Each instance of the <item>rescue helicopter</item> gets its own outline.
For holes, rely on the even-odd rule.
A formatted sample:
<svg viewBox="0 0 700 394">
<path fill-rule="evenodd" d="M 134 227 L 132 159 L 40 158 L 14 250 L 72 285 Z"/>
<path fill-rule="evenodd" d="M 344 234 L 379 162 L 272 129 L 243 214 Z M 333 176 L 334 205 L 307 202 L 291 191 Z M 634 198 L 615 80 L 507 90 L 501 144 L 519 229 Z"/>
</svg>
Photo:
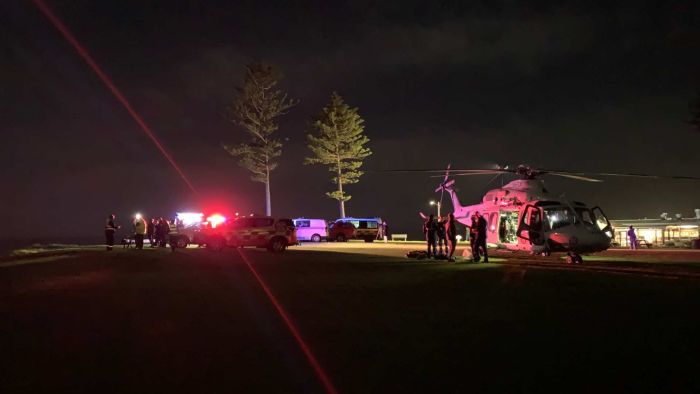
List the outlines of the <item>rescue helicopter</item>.
<svg viewBox="0 0 700 394">
<path fill-rule="evenodd" d="M 545 186 L 544 182 L 541 178 L 546 175 L 563 177 L 580 181 L 595 182 L 603 182 L 591 176 L 608 177 L 662 178 L 700 180 L 700 178 L 681 176 L 662 176 L 643 174 L 588 173 L 536 169 L 522 164 L 514 168 L 502 167 L 494 169 L 466 169 L 452 170 L 449 164 L 446 170 L 393 170 L 389 172 L 417 172 L 438 173 L 445 172 L 444 177 L 440 175 L 432 175 L 444 179 L 434 192 L 448 193 L 451 199 L 456 220 L 467 226 L 471 226 L 471 216 L 477 211 L 487 220 L 487 243 L 494 245 L 498 248 L 516 251 L 525 251 L 539 255 L 548 256 L 554 252 L 564 252 L 568 263 L 582 263 L 583 259 L 580 255 L 604 251 L 610 248 L 613 235 L 613 230 L 609 220 L 601 208 L 597 206 L 591 207 L 581 201 L 570 201 L 563 197 L 554 196 Z M 518 178 L 499 188 L 488 191 L 480 203 L 469 205 L 462 205 L 454 188 L 455 180 L 450 177 L 515 174 Z"/>
</svg>

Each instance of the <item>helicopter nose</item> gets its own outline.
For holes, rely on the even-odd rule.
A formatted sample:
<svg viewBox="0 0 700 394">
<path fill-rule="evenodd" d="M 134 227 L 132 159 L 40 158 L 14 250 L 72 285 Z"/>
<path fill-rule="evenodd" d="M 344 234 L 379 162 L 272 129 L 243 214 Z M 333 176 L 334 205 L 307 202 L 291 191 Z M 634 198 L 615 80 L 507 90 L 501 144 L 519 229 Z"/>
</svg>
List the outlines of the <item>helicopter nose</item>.
<svg viewBox="0 0 700 394">
<path fill-rule="evenodd" d="M 598 243 L 605 246 L 605 247 L 609 247 L 612 241 L 612 239 L 606 234 L 601 232 L 601 233 L 596 234 L 596 239 L 597 243 Z"/>
</svg>

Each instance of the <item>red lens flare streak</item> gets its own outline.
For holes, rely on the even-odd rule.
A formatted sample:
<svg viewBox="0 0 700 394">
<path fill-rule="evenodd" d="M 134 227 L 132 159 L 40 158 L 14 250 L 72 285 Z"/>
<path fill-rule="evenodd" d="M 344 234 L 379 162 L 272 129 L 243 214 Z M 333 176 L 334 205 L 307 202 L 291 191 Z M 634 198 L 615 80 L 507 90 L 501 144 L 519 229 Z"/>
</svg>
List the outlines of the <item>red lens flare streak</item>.
<svg viewBox="0 0 700 394">
<path fill-rule="evenodd" d="M 336 394 L 338 393 L 330 379 L 301 335 L 299 331 L 285 310 L 278 301 L 262 278 L 254 268 L 252 264 L 239 248 L 237 250 L 241 257 L 253 275 L 284 322 L 301 349 L 328 394 Z"/>
<path fill-rule="evenodd" d="M 126 109 L 145 134 L 149 137 L 159 150 L 172 166 L 193 193 L 197 194 L 196 190 L 172 157 L 166 150 L 146 123 L 111 80 L 102 70 L 96 62 L 87 51 L 80 44 L 60 19 L 54 15 L 50 8 L 45 4 L 43 0 L 32 0 L 37 7 L 44 15 L 74 48 L 87 64 L 94 71 L 115 97 Z"/>
</svg>

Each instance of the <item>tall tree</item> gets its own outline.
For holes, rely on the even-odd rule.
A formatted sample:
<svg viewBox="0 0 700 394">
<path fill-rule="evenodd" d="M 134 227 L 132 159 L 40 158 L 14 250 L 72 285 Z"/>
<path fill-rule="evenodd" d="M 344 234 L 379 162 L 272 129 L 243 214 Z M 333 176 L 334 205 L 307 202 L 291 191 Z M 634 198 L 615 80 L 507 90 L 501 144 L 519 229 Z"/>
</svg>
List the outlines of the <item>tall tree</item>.
<svg viewBox="0 0 700 394">
<path fill-rule="evenodd" d="M 351 199 L 350 195 L 346 193 L 344 186 L 358 182 L 360 177 L 363 173 L 360 169 L 364 159 L 373 153 L 364 145 L 370 140 L 364 133 L 364 121 L 358 113 L 358 109 L 350 107 L 344 102 L 341 96 L 334 92 L 331 97 L 331 102 L 312 123 L 312 133 L 307 135 L 309 149 L 313 152 L 313 156 L 305 158 L 305 164 L 325 164 L 334 175 L 332 182 L 337 185 L 337 189 L 325 194 L 339 202 L 340 213 L 341 217 L 346 217 L 345 202 Z"/>
<path fill-rule="evenodd" d="M 249 137 L 248 141 L 235 145 L 224 145 L 224 149 L 239 159 L 239 165 L 251 172 L 251 180 L 265 184 L 266 212 L 268 216 L 272 214 L 270 185 L 270 174 L 277 166 L 276 158 L 280 157 L 282 150 L 282 142 L 272 136 L 279 127 L 277 120 L 279 116 L 286 114 L 289 109 L 298 103 L 276 86 L 282 77 L 280 73 L 271 66 L 256 61 L 246 66 L 244 81 L 243 87 L 236 88 L 238 93 L 232 105 L 228 109 L 228 120 L 241 127 Z"/>
</svg>

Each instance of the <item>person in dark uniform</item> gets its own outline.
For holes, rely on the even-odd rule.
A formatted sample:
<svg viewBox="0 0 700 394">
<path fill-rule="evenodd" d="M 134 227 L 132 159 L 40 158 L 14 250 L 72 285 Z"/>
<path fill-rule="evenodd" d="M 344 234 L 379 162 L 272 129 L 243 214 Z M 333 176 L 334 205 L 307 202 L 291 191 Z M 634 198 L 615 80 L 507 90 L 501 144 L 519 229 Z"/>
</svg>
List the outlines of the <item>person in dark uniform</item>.
<svg viewBox="0 0 700 394">
<path fill-rule="evenodd" d="M 457 232 L 454 214 L 450 213 L 444 225 L 446 238 L 448 243 L 448 247 L 449 249 L 447 253 L 448 260 L 451 262 L 455 261 L 453 257 L 456 249 L 457 241 Z"/>
<path fill-rule="evenodd" d="M 475 256 L 476 258 L 475 252 L 477 235 L 478 219 L 474 212 L 471 216 L 471 224 L 469 227 L 469 235 L 470 249 L 472 253 L 472 258 L 476 263 Z"/>
<path fill-rule="evenodd" d="M 161 217 L 159 221 L 158 228 L 158 246 L 161 247 L 166 247 L 167 239 L 168 234 L 170 230 L 170 228 L 169 224 L 167 220 Z"/>
<path fill-rule="evenodd" d="M 432 213 L 424 224 L 423 229 L 425 237 L 427 244 L 427 251 L 428 257 L 436 257 L 436 240 L 437 224 L 434 217 Z"/>
<path fill-rule="evenodd" d="M 475 238 L 473 253 L 475 262 L 479 262 L 480 258 L 480 252 L 483 252 L 484 259 L 484 263 L 488 263 L 488 256 L 486 244 L 487 230 L 488 225 L 486 220 L 478 211 L 475 214 L 477 220 L 476 223 L 476 240 Z"/>
<path fill-rule="evenodd" d="M 147 229 L 147 238 L 149 241 L 150 246 L 153 247 L 155 238 L 155 233 L 157 222 L 155 218 L 152 218 L 148 224 Z"/>
<path fill-rule="evenodd" d="M 112 214 L 107 217 L 105 226 L 105 230 L 106 250 L 109 251 L 113 250 L 114 240 L 116 230 L 122 226 L 115 225 L 114 220 L 116 217 L 116 215 Z"/>
<path fill-rule="evenodd" d="M 446 255 L 448 251 L 447 239 L 446 236 L 445 227 L 446 221 L 442 217 L 438 217 L 436 224 L 437 224 L 437 229 L 436 233 L 437 237 L 438 252 L 440 256 Z M 443 250 L 444 247 L 444 252 Z"/>
</svg>

